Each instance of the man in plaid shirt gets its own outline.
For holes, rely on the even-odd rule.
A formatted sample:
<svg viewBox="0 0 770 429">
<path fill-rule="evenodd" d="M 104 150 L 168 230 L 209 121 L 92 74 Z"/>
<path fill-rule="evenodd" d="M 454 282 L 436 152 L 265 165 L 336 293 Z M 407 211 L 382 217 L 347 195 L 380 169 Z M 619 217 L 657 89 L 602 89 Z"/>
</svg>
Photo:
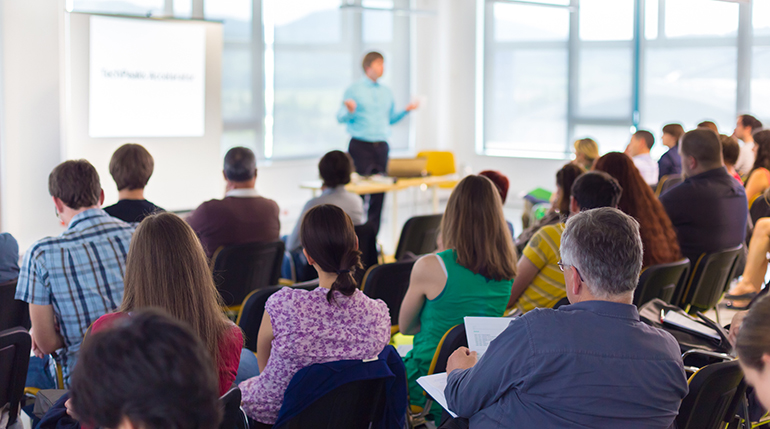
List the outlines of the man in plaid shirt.
<svg viewBox="0 0 770 429">
<path fill-rule="evenodd" d="M 125 264 L 133 229 L 131 225 L 110 216 L 100 208 L 104 198 L 97 171 L 87 160 L 64 161 L 49 174 L 49 192 L 53 199 L 57 215 L 67 228 L 60 236 L 43 238 L 30 247 L 24 256 L 15 297 L 30 304 L 32 350 L 39 359 L 56 352 L 63 371 L 65 388 L 69 386 L 69 377 L 74 366 L 86 330 L 99 317 L 116 309 L 122 301 Z M 46 365 L 33 359 L 28 380 L 40 376 L 34 373 Z M 31 382 L 35 387 L 50 388 L 47 383 Z"/>
</svg>

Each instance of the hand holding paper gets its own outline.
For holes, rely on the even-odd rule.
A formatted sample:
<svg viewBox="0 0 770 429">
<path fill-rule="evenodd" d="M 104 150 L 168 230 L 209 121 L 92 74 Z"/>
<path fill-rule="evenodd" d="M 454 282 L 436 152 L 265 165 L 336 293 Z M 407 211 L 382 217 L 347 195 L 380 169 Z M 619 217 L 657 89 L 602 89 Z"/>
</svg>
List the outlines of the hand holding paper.
<svg viewBox="0 0 770 429">
<path fill-rule="evenodd" d="M 448 359 L 447 366 L 447 373 L 450 373 L 456 369 L 465 369 L 473 367 L 476 363 L 478 359 L 477 352 L 472 351 L 465 347 L 460 347 L 452 353 Z"/>
</svg>

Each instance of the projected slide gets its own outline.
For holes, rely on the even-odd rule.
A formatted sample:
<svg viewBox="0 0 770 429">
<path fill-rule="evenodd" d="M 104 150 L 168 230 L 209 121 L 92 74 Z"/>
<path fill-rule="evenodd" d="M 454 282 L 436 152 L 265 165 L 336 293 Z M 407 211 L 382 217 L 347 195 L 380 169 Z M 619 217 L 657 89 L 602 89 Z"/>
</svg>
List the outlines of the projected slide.
<svg viewBox="0 0 770 429">
<path fill-rule="evenodd" d="M 96 16 L 90 16 L 90 57 L 89 134 L 91 138 L 110 137 L 179 137 L 204 135 L 205 107 L 205 26 L 184 22 L 170 22 Z"/>
</svg>

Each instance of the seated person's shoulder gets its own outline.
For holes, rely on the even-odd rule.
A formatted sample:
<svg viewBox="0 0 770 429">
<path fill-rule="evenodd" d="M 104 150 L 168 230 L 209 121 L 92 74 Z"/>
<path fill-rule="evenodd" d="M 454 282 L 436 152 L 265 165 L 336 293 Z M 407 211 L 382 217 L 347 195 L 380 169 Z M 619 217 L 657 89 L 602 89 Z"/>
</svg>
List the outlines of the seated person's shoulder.
<svg viewBox="0 0 770 429">
<path fill-rule="evenodd" d="M 0 251 L 6 252 L 15 250 L 17 254 L 19 249 L 17 241 L 10 233 L 6 232 L 4 233 L 0 233 Z"/>
</svg>

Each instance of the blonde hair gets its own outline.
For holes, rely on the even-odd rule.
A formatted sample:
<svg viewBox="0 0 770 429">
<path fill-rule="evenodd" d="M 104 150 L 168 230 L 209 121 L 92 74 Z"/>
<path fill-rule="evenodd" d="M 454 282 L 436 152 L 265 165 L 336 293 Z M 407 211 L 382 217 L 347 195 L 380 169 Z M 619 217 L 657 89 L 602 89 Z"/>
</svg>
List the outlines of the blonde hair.
<svg viewBox="0 0 770 429">
<path fill-rule="evenodd" d="M 221 310 L 222 302 L 208 267 L 207 259 L 199 240 L 190 226 L 178 216 L 172 213 L 159 213 L 145 218 L 137 228 L 131 241 L 127 258 L 123 300 L 119 311 L 126 313 L 149 307 L 161 308 L 177 319 L 191 327 L 205 345 L 217 367 L 220 362 L 219 345 L 233 325 Z"/>
<path fill-rule="evenodd" d="M 484 176 L 470 175 L 461 180 L 450 196 L 441 224 L 441 234 L 444 245 L 447 249 L 454 249 L 457 253 L 457 263 L 473 272 L 498 281 L 515 278 L 517 260 L 511 235 L 504 217 L 500 195 L 493 182 Z"/>
<path fill-rule="evenodd" d="M 591 165 L 595 159 L 599 158 L 598 144 L 593 139 L 589 138 L 584 138 L 574 141 L 574 147 L 576 154 L 582 154 L 585 158 L 587 162 L 588 166 L 585 168 L 590 169 Z"/>
</svg>

